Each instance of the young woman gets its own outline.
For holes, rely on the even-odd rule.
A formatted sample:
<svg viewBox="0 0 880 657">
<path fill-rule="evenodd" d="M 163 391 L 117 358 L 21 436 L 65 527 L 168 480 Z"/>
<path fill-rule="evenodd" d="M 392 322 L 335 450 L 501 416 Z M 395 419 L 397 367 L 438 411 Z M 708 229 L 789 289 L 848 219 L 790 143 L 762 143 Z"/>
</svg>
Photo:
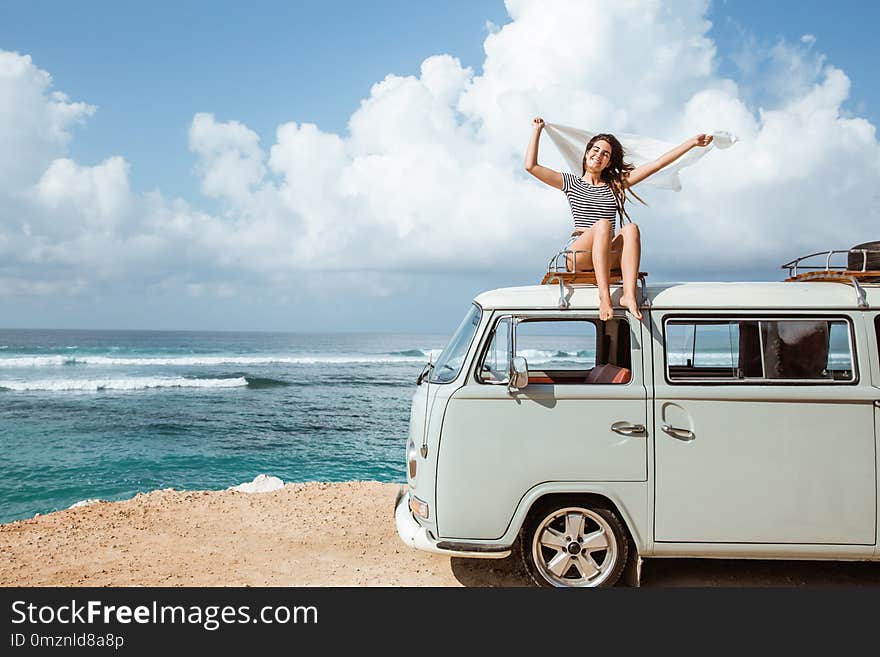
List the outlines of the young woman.
<svg viewBox="0 0 880 657">
<path fill-rule="evenodd" d="M 616 218 L 630 219 L 624 206 L 629 194 L 641 201 L 630 188 L 673 162 L 695 147 L 707 147 L 712 141 L 712 135 L 699 134 L 650 162 L 637 167 L 624 161 L 624 151 L 619 141 L 612 134 L 596 134 L 588 143 L 584 154 L 581 178 L 569 173 L 562 173 L 537 164 L 538 143 L 544 126 L 543 118 L 538 117 L 533 120 L 533 130 L 525 158 L 525 169 L 539 180 L 564 192 L 568 199 L 575 225 L 575 229 L 564 250 L 587 252 L 567 255 L 567 266 L 570 271 L 595 271 L 600 303 L 600 319 L 607 321 L 613 314 L 609 284 L 609 269 L 620 268 L 623 281 L 623 292 L 620 302 L 632 315 L 641 320 L 636 291 L 641 246 L 638 226 L 631 222 L 621 226 L 619 232 L 615 235 Z"/>
</svg>

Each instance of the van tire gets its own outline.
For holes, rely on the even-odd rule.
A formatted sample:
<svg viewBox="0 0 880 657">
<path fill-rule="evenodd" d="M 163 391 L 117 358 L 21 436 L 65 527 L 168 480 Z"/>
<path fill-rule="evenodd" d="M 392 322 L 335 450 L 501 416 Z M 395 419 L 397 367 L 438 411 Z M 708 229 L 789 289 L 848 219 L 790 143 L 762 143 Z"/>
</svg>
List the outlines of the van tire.
<svg viewBox="0 0 880 657">
<path fill-rule="evenodd" d="M 847 256 L 847 269 L 857 271 L 861 271 L 864 263 L 865 269 L 869 271 L 875 271 L 880 270 L 880 241 L 867 242 L 851 247 L 851 250 L 864 249 L 868 251 L 866 257 L 861 253 L 849 253 Z"/>
<path fill-rule="evenodd" d="M 617 583 L 627 563 L 630 545 L 626 529 L 617 512 L 603 503 L 582 498 L 557 498 L 536 506 L 529 514 L 520 532 L 519 542 L 520 554 L 525 569 L 533 583 L 542 587 L 610 587 Z M 585 549 L 584 545 L 592 545 L 592 550 Z"/>
</svg>

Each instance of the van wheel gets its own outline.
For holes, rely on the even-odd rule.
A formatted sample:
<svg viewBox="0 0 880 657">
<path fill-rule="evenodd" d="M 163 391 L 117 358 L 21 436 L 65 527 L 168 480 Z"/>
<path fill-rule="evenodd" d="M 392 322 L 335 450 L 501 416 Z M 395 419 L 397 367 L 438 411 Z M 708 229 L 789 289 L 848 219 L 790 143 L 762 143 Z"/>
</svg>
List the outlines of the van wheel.
<svg viewBox="0 0 880 657">
<path fill-rule="evenodd" d="M 520 533 L 520 552 L 526 570 L 535 584 L 546 587 L 611 587 L 619 580 L 627 561 L 629 543 L 624 525 L 615 511 L 598 503 L 585 505 L 580 501 L 573 501 L 569 504 L 557 502 L 539 507 L 530 514 Z"/>
</svg>

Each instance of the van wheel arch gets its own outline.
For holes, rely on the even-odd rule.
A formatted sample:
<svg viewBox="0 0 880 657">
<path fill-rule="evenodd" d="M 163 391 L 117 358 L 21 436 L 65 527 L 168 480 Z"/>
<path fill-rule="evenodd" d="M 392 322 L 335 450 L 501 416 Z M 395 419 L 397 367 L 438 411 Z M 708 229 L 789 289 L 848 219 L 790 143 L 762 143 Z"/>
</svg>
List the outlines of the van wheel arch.
<svg viewBox="0 0 880 657">
<path fill-rule="evenodd" d="M 620 579 L 628 580 L 626 573 L 639 559 L 638 551 L 630 529 L 624 516 L 613 501 L 604 495 L 593 493 L 549 493 L 535 500 L 529 509 L 518 534 L 518 550 L 523 567 L 533 583 L 539 586 L 559 586 L 548 581 L 538 572 L 540 569 L 531 556 L 533 533 L 540 522 L 557 510 L 569 507 L 578 507 L 600 515 L 600 520 L 619 536 L 620 541 L 621 563 L 614 565 L 614 572 L 605 586 L 613 585 Z"/>
</svg>

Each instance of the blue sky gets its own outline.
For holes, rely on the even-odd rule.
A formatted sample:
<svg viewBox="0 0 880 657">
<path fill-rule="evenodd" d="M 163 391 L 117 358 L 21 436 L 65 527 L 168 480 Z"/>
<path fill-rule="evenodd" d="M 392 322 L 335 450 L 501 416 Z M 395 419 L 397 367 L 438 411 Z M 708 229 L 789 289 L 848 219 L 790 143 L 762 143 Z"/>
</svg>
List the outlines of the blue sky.
<svg viewBox="0 0 880 657">
<path fill-rule="evenodd" d="M 454 328 L 470 297 L 486 288 L 533 281 L 569 220 L 554 191 L 537 186 L 517 169 L 527 131 L 513 135 L 527 107 L 577 125 L 580 92 L 603 98 L 607 111 L 589 115 L 612 129 L 682 139 L 694 121 L 674 124 L 672 116 L 702 116 L 694 96 L 724 88 L 724 98 L 710 97 L 708 112 L 748 131 L 780 161 L 767 164 L 806 188 L 829 177 L 821 162 L 793 171 L 777 144 L 799 140 L 795 127 L 783 137 L 763 112 L 802 105 L 811 88 L 828 81 L 829 64 L 849 79 L 849 93 L 828 91 L 836 118 L 824 133 L 832 143 L 850 138 L 850 117 L 877 126 L 880 100 L 872 31 L 880 22 L 878 5 L 855 2 L 698 2 L 672 2 L 657 11 L 657 43 L 636 36 L 639 11 L 617 10 L 610 29 L 584 19 L 571 34 L 560 35 L 549 5 L 532 12 L 530 0 L 516 0 L 510 15 L 502 2 L 234 2 L 70 3 L 0 0 L 0 51 L 31 56 L 32 68 L 52 75 L 42 97 L 58 91 L 92 108 L 62 126 L 63 137 L 52 142 L 30 181 L 0 194 L 0 227 L 16 240 L 9 253 L 30 253 L 0 272 L 0 304 L 5 326 L 313 330 L 445 330 Z M 668 247 L 691 235 L 706 253 L 731 243 L 729 236 L 702 234 L 696 217 L 671 238 L 657 228 L 704 211 L 716 198 L 741 199 L 755 189 L 753 178 L 718 173 L 725 166 L 721 152 L 679 195 L 656 195 L 641 213 L 647 263 L 662 279 L 777 279 L 778 264 L 801 253 L 780 250 L 787 240 L 776 234 L 777 250 L 764 246 L 760 216 L 746 232 L 741 259 L 696 259 L 681 266 Z M 420 208 L 401 200 L 386 206 L 370 195 L 378 183 L 364 178 L 363 167 L 379 154 L 393 172 L 412 170 L 414 160 L 395 157 L 426 134 L 425 178 L 390 180 L 388 196 L 422 183 L 463 198 L 484 174 L 494 184 L 478 188 L 481 203 L 455 240 L 433 232 L 459 206 L 441 210 L 442 199 Z M 335 138 L 343 143 L 355 188 L 327 201 L 325 216 L 319 198 L 305 206 L 296 180 Z M 632 97 L 607 76 L 608 60 L 578 53 L 584 42 L 601 42 L 608 51 L 636 53 L 618 65 L 618 78 L 656 95 L 669 114 L 633 110 Z M 461 65 L 437 63 L 444 106 L 425 109 L 406 86 L 393 81 L 376 92 L 372 87 L 390 75 L 428 84 L 422 61 L 440 54 L 451 54 Z M 267 247 L 289 238 L 293 254 L 325 248 L 348 262 L 321 279 L 322 262 L 300 255 L 301 269 L 276 260 L 257 266 Z M 677 71 L 715 48 L 710 70 L 696 66 L 668 84 L 645 75 L 672 45 L 679 49 Z M 863 130 L 850 157 L 867 169 L 877 163 L 876 139 Z M 297 161 L 308 138 L 302 124 L 316 123 L 320 143 L 312 160 Z M 384 122 L 436 111 L 433 120 L 399 129 L 400 142 Z M 524 228 L 539 213 L 554 214 L 538 246 Z M 475 170 L 463 184 L 453 168 L 429 168 L 446 156 Z M 252 250 L 215 258 L 221 245 L 240 244 L 255 235 Z M 448 109 L 457 117 L 449 135 L 431 133 Z M 253 175 L 253 183 L 233 194 L 222 190 L 237 175 Z M 805 221 L 797 206 L 776 209 L 795 228 Z M 819 207 L 813 219 L 817 244 L 828 235 Z M 840 238 L 850 241 L 874 238 L 862 224 Z M 509 66 L 488 66 L 483 42 L 494 33 L 492 60 Z M 273 225 L 247 226 L 260 211 L 275 216 Z M 350 242 L 335 239 L 351 221 L 360 222 Z M 118 260 L 104 270 L 99 254 L 119 248 Z M 168 236 L 174 213 L 182 235 L 202 244 Z M 275 130 L 292 122 L 297 126 L 282 144 Z M 354 283 L 366 280 L 369 288 L 343 301 Z M 194 130 L 198 113 L 209 115 L 200 138 Z M 51 223 L 64 223 L 68 233 L 39 232 Z M 219 154 L 235 152 L 233 174 Z M 314 232 L 314 243 L 295 242 L 306 229 Z M 713 176 L 724 178 L 717 191 L 704 189 Z M 99 231 L 107 240 L 90 244 L 86 236 Z M 746 141 L 730 151 L 746 158 Z M 364 238 L 379 241 L 362 255 Z M 713 22 L 710 31 L 700 30 L 699 18 Z M 34 206 L 29 188 L 45 196 Z M 412 258 L 386 255 L 412 249 Z M 101 210 L 77 212 L 94 201 Z M 744 203 L 740 216 L 758 211 Z M 480 94 L 467 91 L 480 78 Z M 798 113 L 806 127 L 817 121 Z M 419 234 L 431 239 L 412 247 Z M 470 236 L 485 247 L 464 244 Z M 508 249 L 516 258 L 494 255 Z M 330 227 L 316 227 L 324 215 Z"/>
<path fill-rule="evenodd" d="M 190 174 L 194 161 L 185 144 L 190 120 L 196 112 L 207 111 L 242 121 L 268 141 L 278 125 L 286 121 L 313 122 L 333 132 L 345 131 L 347 120 L 374 83 L 391 73 L 415 75 L 425 57 L 448 51 L 468 66 L 480 68 L 486 20 L 502 23 L 507 16 L 502 3 L 455 0 L 440 3 L 394 0 L 372 3 L 350 0 L 328 3 L 273 1 L 246 3 L 223 0 L 215 2 L 104 2 L 72 3 L 0 0 L 0 48 L 31 54 L 37 64 L 52 74 L 56 87 L 98 106 L 98 111 L 74 142 L 70 151 L 75 159 L 93 162 L 121 152 L 133 163 L 134 186 L 142 190 L 158 187 L 167 193 L 195 199 L 198 183 Z"/>
</svg>

